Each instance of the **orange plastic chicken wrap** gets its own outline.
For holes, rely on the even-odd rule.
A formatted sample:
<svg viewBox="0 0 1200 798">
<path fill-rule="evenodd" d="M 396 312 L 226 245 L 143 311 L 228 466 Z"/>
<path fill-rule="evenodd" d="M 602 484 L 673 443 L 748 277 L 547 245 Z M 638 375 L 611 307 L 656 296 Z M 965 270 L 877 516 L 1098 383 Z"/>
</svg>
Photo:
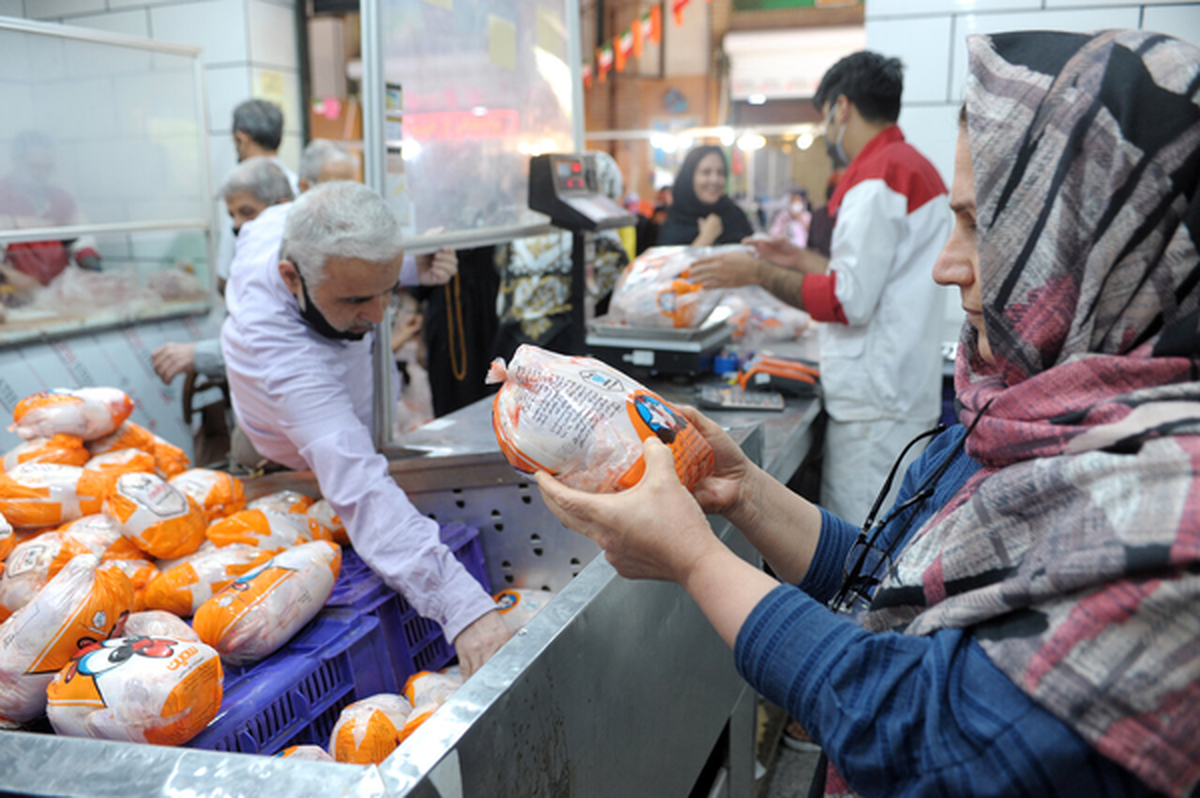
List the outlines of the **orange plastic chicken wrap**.
<svg viewBox="0 0 1200 798">
<path fill-rule="evenodd" d="M 291 746 L 284 749 L 278 756 L 282 758 L 293 759 L 299 761 L 308 761 L 335 762 L 336 760 L 332 757 L 323 749 L 319 746 L 310 744 Z"/>
<path fill-rule="evenodd" d="M 286 513 L 295 513 L 304 514 L 314 503 L 314 499 L 306 494 L 291 490 L 281 490 L 255 499 L 247 503 L 247 509 L 270 510 Z"/>
<path fill-rule="evenodd" d="M 336 761 L 359 764 L 380 764 L 399 744 L 399 735 L 413 710 L 407 699 L 400 695 L 381 693 L 358 701 L 344 708 L 340 714 L 331 735 L 329 751 Z"/>
<path fill-rule="evenodd" d="M 159 576 L 160 572 L 155 564 L 145 559 L 119 559 L 100 562 L 99 569 L 116 569 L 124 573 L 129 579 L 134 590 L 133 612 L 141 612 L 146 610 L 146 592 L 149 584 Z"/>
<path fill-rule="evenodd" d="M 521 345 L 507 367 L 500 358 L 493 363 L 487 379 L 489 383 L 504 383 L 493 402 L 492 424 L 501 449 L 514 467 L 526 473 L 546 470 L 573 488 L 594 492 L 614 492 L 634 486 L 641 478 L 644 468 L 642 440 L 655 435 L 672 449 L 679 480 L 690 489 L 713 470 L 713 451 L 702 435 L 669 403 L 631 378 L 592 358 L 563 356 L 529 345 Z"/>
<path fill-rule="evenodd" d="M 88 547 L 68 536 L 55 532 L 48 532 L 39 536 L 22 542 L 16 545 L 6 559 L 4 571 L 0 575 L 0 620 L 6 619 L 12 614 L 31 602 L 40 590 L 73 558 L 81 554 L 90 553 Z"/>
<path fill-rule="evenodd" d="M 28 528 L 52 527 L 101 511 L 104 500 L 113 487 L 115 475 L 66 465 L 32 463 L 19 466 L 12 470 L 0 475 L 0 511 L 13 526 Z"/>
<path fill-rule="evenodd" d="M 195 502 L 176 488 L 157 476 L 143 473 L 127 473 L 119 476 L 112 492 L 105 503 L 105 510 L 116 519 L 123 534 L 129 538 L 143 551 L 156 558 L 166 558 L 182 556 L 196 551 L 205 538 L 206 523 L 203 511 Z"/>
<path fill-rule="evenodd" d="M 128 449 L 138 449 L 151 455 L 154 459 L 155 470 L 167 479 L 181 473 L 189 468 L 191 462 L 183 450 L 133 422 L 126 421 L 110 434 L 89 443 L 88 448 L 93 457 Z"/>
<path fill-rule="evenodd" d="M 348 533 L 342 521 L 328 501 L 324 499 L 320 499 L 307 509 L 306 514 L 309 519 L 318 523 L 330 533 L 334 541 L 343 546 L 351 545 Z"/>
<path fill-rule="evenodd" d="M 404 696 L 412 706 L 412 711 L 399 734 L 399 740 L 403 742 L 444 704 L 464 684 L 461 675 L 457 668 L 448 668 L 441 672 L 421 671 L 409 677 L 404 688 Z"/>
<path fill-rule="evenodd" d="M 180 745 L 194 737 L 219 713 L 223 692 L 223 671 L 218 653 L 203 643 L 157 636 L 124 636 L 88 644 L 53 679 L 47 689 L 47 713 L 54 730 L 61 735 L 164 745 Z"/>
<path fill-rule="evenodd" d="M 147 590 L 146 604 L 149 609 L 166 611 L 182 617 L 191 617 L 203 603 L 245 574 L 272 557 L 274 553 L 244 544 L 232 544 L 199 554 L 182 563 L 162 572 L 150 584 Z"/>
<path fill-rule="evenodd" d="M 13 528 L 2 513 L 0 513 L 0 563 L 7 558 L 18 541 Z"/>
<path fill-rule="evenodd" d="M 49 438 L 41 437 L 28 440 L 9 450 L 0 461 L 0 473 L 6 472 L 26 463 L 46 463 L 77 466 L 83 466 L 91 456 L 84 445 L 83 439 L 75 435 L 57 434 Z"/>
<path fill-rule="evenodd" d="M 225 472 L 201 468 L 190 469 L 170 478 L 169 482 L 194 500 L 202 508 L 209 523 L 242 510 L 246 504 L 245 490 L 241 480 Z"/>
<path fill-rule="evenodd" d="M 118 474 L 135 472 L 150 473 L 156 473 L 156 463 L 153 454 L 139 449 L 132 448 L 119 450 L 93 456 L 82 465 L 85 469 L 114 472 Z"/>
<path fill-rule="evenodd" d="M 723 291 L 707 290 L 688 280 L 688 271 L 693 263 L 703 257 L 728 251 L 747 251 L 742 245 L 716 247 L 654 247 L 645 251 L 626 267 L 614 288 L 608 314 L 603 320 L 608 323 L 651 328 L 694 328 L 700 326 L 720 301 Z"/>
<path fill-rule="evenodd" d="M 133 592 L 127 576 L 116 570 L 97 570 L 99 560 L 89 553 L 72 559 L 30 602 L 0 626 L 0 722 L 26 723 L 42 715 L 46 706 L 47 688 L 57 672 L 83 647 L 112 637 L 132 608 Z"/>
<path fill-rule="evenodd" d="M 42 437 L 48 438 L 58 434 L 74 435 L 88 441 L 98 439 L 115 431 L 132 413 L 134 406 L 128 395 L 116 388 L 97 387 L 72 390 L 62 389 L 37 393 L 18 402 L 13 412 L 14 424 L 9 428 L 25 440 Z"/>
<path fill-rule="evenodd" d="M 550 591 L 523 589 L 507 589 L 492 596 L 496 603 L 498 612 L 511 633 L 516 634 L 558 594 Z"/>
<path fill-rule="evenodd" d="M 341 566 L 341 548 L 329 541 L 315 541 L 288 549 L 242 577 L 204 603 L 194 615 L 193 627 L 204 641 L 218 650 L 226 662 L 232 665 L 242 665 L 258 661 L 277 650 L 319 612 L 330 595 Z"/>
<path fill-rule="evenodd" d="M 272 551 L 316 540 L 332 540 L 331 533 L 320 524 L 302 513 L 282 512 L 274 510 L 247 509 L 211 523 L 206 532 L 207 538 L 219 547 L 239 543 L 254 546 L 262 550 Z"/>
<path fill-rule="evenodd" d="M 122 629 L 122 635 L 128 637 L 138 636 L 145 637 L 167 637 L 181 641 L 201 642 L 199 637 L 192 628 L 179 617 L 169 612 L 157 610 L 136 611 L 129 615 Z"/>
</svg>

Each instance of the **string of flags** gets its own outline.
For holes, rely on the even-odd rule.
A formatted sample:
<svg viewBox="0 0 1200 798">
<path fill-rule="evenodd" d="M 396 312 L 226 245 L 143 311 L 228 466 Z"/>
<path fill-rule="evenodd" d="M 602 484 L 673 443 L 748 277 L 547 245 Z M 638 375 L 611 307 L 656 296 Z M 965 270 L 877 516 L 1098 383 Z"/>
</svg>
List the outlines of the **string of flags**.
<svg viewBox="0 0 1200 798">
<path fill-rule="evenodd" d="M 606 82 L 607 74 L 615 68 L 617 72 L 624 72 L 630 56 L 641 59 L 645 43 L 660 44 L 662 37 L 662 14 L 660 5 L 654 5 L 651 10 L 633 22 L 630 27 L 596 50 L 594 61 L 584 64 L 582 68 L 583 81 L 586 89 L 591 89 L 595 77 L 602 83 Z M 673 18 L 676 26 L 682 26 L 684 9 L 692 0 L 670 0 Z"/>
</svg>

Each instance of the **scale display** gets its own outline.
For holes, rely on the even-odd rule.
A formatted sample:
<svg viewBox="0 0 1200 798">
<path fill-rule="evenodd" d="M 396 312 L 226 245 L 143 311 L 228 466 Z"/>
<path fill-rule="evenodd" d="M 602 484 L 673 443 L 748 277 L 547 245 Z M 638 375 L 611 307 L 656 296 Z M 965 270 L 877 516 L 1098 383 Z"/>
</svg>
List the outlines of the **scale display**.
<svg viewBox="0 0 1200 798">
<path fill-rule="evenodd" d="M 595 231 L 636 225 L 635 217 L 599 190 L 593 160 L 585 155 L 551 153 L 532 157 L 530 163 L 529 208 L 550 215 L 552 225 L 573 231 Z"/>
</svg>

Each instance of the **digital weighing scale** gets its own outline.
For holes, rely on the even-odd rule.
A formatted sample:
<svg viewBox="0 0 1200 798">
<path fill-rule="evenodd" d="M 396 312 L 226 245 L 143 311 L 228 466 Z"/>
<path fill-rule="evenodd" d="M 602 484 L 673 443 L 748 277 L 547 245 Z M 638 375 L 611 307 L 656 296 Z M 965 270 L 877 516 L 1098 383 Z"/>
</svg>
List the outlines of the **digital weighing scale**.
<svg viewBox="0 0 1200 798">
<path fill-rule="evenodd" d="M 587 349 L 590 354 L 634 376 L 656 373 L 666 375 L 697 375 L 711 370 L 713 356 L 732 340 L 733 328 L 727 323 L 730 312 L 728 308 L 718 307 L 700 327 L 683 329 L 635 327 L 605 323 L 605 317 L 601 317 L 588 324 Z"/>
</svg>

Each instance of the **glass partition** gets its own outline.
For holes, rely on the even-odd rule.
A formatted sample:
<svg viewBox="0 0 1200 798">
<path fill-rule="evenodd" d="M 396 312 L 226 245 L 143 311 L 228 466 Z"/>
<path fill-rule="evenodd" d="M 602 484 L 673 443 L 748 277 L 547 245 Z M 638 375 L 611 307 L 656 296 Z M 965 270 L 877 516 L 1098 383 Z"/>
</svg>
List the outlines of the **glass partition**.
<svg viewBox="0 0 1200 798">
<path fill-rule="evenodd" d="M 11 19 L 0 21 L 0 187 L 0 247 L 5 258 L 0 273 L 0 345 L 107 324 L 206 310 L 211 302 L 209 172 L 203 88 L 198 50 L 83 29 Z"/>
</svg>

